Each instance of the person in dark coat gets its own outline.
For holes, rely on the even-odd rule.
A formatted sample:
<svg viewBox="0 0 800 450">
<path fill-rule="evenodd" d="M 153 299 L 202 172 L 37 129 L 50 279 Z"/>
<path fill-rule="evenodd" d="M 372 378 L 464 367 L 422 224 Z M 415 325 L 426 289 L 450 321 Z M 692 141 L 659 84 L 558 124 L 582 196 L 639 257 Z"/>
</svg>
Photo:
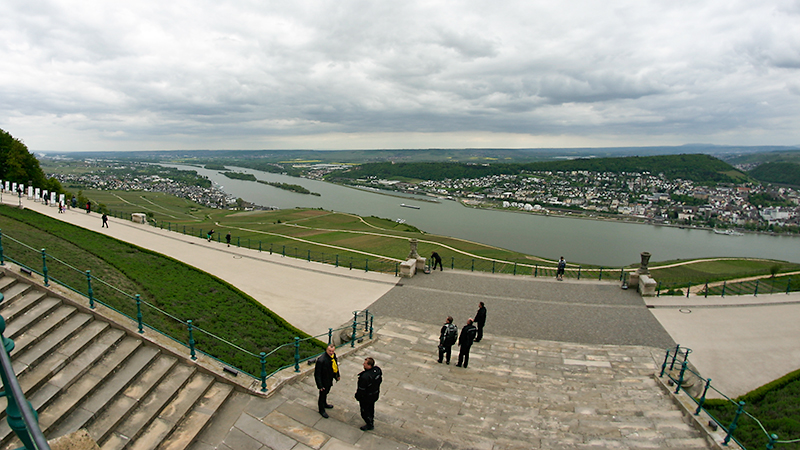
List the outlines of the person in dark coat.
<svg viewBox="0 0 800 450">
<path fill-rule="evenodd" d="M 100 227 L 104 227 L 108 228 L 108 216 L 105 212 L 102 216 L 102 226 Z"/>
<path fill-rule="evenodd" d="M 444 357 L 446 356 L 446 363 L 450 365 L 452 347 L 457 341 L 458 330 L 455 324 L 454 326 L 452 316 L 448 316 L 440 332 L 439 344 L 438 363 L 442 363 Z"/>
<path fill-rule="evenodd" d="M 434 262 L 431 270 L 435 270 L 436 266 L 438 265 L 440 269 L 441 272 L 442 270 L 442 260 L 440 256 L 437 252 L 433 251 L 431 255 L 431 258 Z"/>
<path fill-rule="evenodd" d="M 226 242 L 228 247 L 230 247 L 231 238 L 231 234 L 229 231 L 226 235 Z"/>
<path fill-rule="evenodd" d="M 333 384 L 333 380 L 339 381 L 340 375 L 338 365 L 338 361 L 335 354 L 335 345 L 329 345 L 325 353 L 316 360 L 314 375 L 316 385 L 319 390 L 318 407 L 318 411 L 322 417 L 327 418 L 330 416 L 326 413 L 326 409 L 334 408 L 332 404 L 327 403 L 327 396 Z"/>
<path fill-rule="evenodd" d="M 367 357 L 364 361 L 363 366 L 364 370 L 358 376 L 357 390 L 354 397 L 359 401 L 361 417 L 365 421 L 365 425 L 359 428 L 364 431 L 374 429 L 374 406 L 379 397 L 382 378 L 382 372 L 380 368 L 376 366 L 373 358 Z"/>
<path fill-rule="evenodd" d="M 482 300 L 479 304 L 479 308 L 475 316 L 474 321 L 477 327 L 477 333 L 474 342 L 480 342 L 483 336 L 483 329 L 486 319 L 486 308 Z"/>
<path fill-rule="evenodd" d="M 473 319 L 468 319 L 466 324 L 462 329 L 458 341 L 460 349 L 458 360 L 456 367 L 460 367 L 467 368 L 468 364 L 470 349 L 475 338 L 477 331 L 476 327 L 473 324 Z"/>
</svg>

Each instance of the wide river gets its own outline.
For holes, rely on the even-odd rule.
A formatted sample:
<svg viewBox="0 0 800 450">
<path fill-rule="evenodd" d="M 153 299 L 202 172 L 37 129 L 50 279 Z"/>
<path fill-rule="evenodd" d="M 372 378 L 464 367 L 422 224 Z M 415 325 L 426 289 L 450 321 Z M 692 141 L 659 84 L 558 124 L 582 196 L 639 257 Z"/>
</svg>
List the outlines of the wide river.
<svg viewBox="0 0 800 450">
<path fill-rule="evenodd" d="M 169 165 L 180 169 L 194 170 L 222 186 L 225 192 L 255 204 L 282 208 L 307 207 L 392 219 L 402 219 L 428 233 L 456 237 L 552 259 L 563 255 L 570 262 L 619 267 L 640 261 L 639 254 L 645 250 L 653 254 L 652 261 L 709 257 L 754 257 L 800 262 L 800 237 L 776 236 L 753 234 L 738 236 L 717 235 L 712 231 L 563 217 L 545 216 L 526 213 L 471 208 L 454 201 L 443 200 L 438 203 L 418 200 L 412 197 L 401 198 L 323 182 L 247 169 L 236 168 L 236 171 L 254 174 L 259 180 L 300 185 L 322 196 L 299 194 L 254 182 L 229 179 L 218 171 L 179 165 Z M 401 207 L 401 203 L 417 206 L 420 209 Z"/>
</svg>

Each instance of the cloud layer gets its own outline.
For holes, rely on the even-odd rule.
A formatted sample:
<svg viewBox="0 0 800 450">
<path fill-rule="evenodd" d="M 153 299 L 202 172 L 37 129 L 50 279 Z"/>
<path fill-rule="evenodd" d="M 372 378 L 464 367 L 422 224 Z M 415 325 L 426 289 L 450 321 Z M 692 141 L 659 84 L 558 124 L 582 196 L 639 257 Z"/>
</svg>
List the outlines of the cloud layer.
<svg viewBox="0 0 800 450">
<path fill-rule="evenodd" d="M 87 0 L 6 0 L 0 4 L 0 126 L 38 150 L 115 150 L 193 148 L 314 148 L 516 147 L 684 144 L 689 141 L 722 144 L 800 144 L 800 1 L 682 1 L 664 2 L 571 0 L 378 2 L 362 0 L 278 2 L 192 0 L 119 2 Z"/>
</svg>

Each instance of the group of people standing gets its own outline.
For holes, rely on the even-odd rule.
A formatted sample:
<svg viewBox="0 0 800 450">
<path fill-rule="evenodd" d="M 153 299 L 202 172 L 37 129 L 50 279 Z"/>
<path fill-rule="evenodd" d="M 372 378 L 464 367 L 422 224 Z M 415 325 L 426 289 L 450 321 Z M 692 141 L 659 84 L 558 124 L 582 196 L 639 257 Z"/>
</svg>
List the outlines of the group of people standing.
<svg viewBox="0 0 800 450">
<path fill-rule="evenodd" d="M 358 380 L 355 398 L 359 402 L 361 416 L 365 423 L 360 429 L 365 431 L 374 429 L 374 406 L 379 397 L 382 380 L 382 371 L 375 363 L 374 358 L 366 357 L 363 363 L 363 371 L 358 374 Z M 324 418 L 330 418 L 326 410 L 335 407 L 327 402 L 327 398 L 334 381 L 339 381 L 341 377 L 334 345 L 328 345 L 326 352 L 316 360 L 314 375 L 316 385 L 319 391 L 318 404 L 319 414 Z"/>
<path fill-rule="evenodd" d="M 486 308 L 484 302 L 481 301 L 477 312 L 474 318 L 469 318 L 459 334 L 456 326 L 453 322 L 453 316 L 448 316 L 440 331 L 438 350 L 438 363 L 446 362 L 446 364 L 450 364 L 452 350 L 452 346 L 457 342 L 459 347 L 458 361 L 456 367 L 468 368 L 469 354 L 473 343 L 482 341 L 483 335 L 483 329 L 486 319 Z"/>
</svg>

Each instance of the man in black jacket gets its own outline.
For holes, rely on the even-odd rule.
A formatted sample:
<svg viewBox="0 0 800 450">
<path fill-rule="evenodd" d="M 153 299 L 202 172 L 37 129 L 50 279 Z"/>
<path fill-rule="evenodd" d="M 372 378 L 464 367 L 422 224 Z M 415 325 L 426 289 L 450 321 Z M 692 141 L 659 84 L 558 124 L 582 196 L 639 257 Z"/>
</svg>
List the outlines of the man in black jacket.
<svg viewBox="0 0 800 450">
<path fill-rule="evenodd" d="M 458 332 L 456 325 L 454 325 L 452 316 L 448 316 L 445 323 L 440 330 L 438 361 L 438 363 L 442 363 L 444 357 L 446 356 L 446 362 L 449 366 L 451 357 L 452 345 L 456 344 Z"/>
<path fill-rule="evenodd" d="M 330 416 L 326 413 L 326 409 L 333 408 L 333 405 L 327 403 L 327 396 L 333 384 L 334 380 L 339 381 L 340 377 L 338 366 L 338 361 L 335 354 L 335 345 L 329 345 L 326 350 L 326 353 L 320 356 L 316 361 L 314 374 L 316 385 L 319 390 L 318 409 L 323 418 L 327 418 Z"/>
<path fill-rule="evenodd" d="M 359 428 L 364 431 L 374 429 L 374 406 L 379 397 L 382 378 L 382 372 L 380 368 L 376 366 L 373 358 L 367 356 L 363 364 L 364 371 L 358 374 L 358 383 L 355 398 L 359 401 L 361 417 L 365 421 L 365 425 Z"/>
<path fill-rule="evenodd" d="M 467 368 L 468 364 L 470 348 L 475 338 L 477 331 L 476 327 L 473 324 L 473 319 L 468 319 L 466 324 L 462 329 L 458 342 L 460 349 L 457 367 L 462 367 Z"/>
<path fill-rule="evenodd" d="M 480 342 L 483 336 L 483 329 L 486 319 L 486 308 L 482 300 L 479 304 L 479 308 L 475 316 L 474 321 L 477 326 L 477 334 L 474 342 Z"/>
</svg>

